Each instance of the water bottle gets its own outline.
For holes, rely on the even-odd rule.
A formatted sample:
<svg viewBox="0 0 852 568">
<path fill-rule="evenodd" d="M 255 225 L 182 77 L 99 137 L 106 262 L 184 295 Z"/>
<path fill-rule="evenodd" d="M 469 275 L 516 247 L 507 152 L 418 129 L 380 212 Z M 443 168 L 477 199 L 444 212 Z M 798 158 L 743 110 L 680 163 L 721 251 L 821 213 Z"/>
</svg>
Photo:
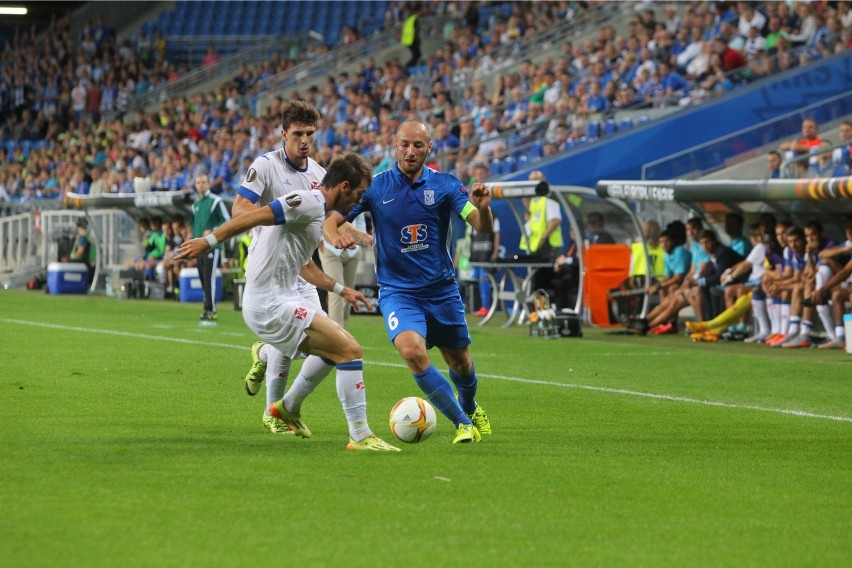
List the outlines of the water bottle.
<svg viewBox="0 0 852 568">
<path fill-rule="evenodd" d="M 105 292 L 107 297 L 112 297 L 113 295 L 113 290 L 112 286 L 111 277 L 106 275 L 105 280 Z"/>
</svg>

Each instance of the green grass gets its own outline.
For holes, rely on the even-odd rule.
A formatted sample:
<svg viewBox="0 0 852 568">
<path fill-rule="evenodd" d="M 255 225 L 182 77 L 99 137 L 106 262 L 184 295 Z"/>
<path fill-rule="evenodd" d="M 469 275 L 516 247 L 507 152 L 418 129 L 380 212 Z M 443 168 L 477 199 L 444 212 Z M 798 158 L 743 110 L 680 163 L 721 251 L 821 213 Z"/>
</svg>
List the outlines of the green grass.
<svg viewBox="0 0 852 568">
<path fill-rule="evenodd" d="M 473 352 L 480 378 L 480 400 L 489 413 L 495 433 L 478 446 L 452 446 L 452 427 L 443 417 L 433 438 L 391 456 L 346 453 L 346 427 L 331 376 L 305 405 L 303 416 L 315 434 L 310 441 L 271 435 L 261 427 L 262 397 L 247 398 L 242 383 L 253 338 L 238 313 L 223 305 L 217 329 L 197 326 L 198 305 L 0 291 L 0 563 L 4 566 L 438 566 L 461 565 L 496 566 L 838 566 L 852 563 L 852 355 L 812 350 L 783 351 L 739 344 L 693 344 L 681 337 L 623 337 L 588 328 L 583 339 L 546 340 L 527 337 L 525 328 L 472 327 Z M 419 392 L 386 338 L 379 317 L 354 317 L 350 329 L 364 346 L 370 422 L 380 437 L 391 438 L 386 416 L 394 401 Z"/>
</svg>

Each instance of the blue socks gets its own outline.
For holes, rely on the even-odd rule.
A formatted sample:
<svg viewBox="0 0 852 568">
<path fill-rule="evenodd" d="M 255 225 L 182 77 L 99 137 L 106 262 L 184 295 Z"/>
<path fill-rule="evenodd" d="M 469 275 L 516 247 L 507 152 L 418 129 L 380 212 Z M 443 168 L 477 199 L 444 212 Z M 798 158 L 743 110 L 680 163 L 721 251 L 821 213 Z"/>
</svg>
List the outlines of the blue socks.
<svg viewBox="0 0 852 568">
<path fill-rule="evenodd" d="M 449 371 L 450 378 L 455 385 L 458 392 L 459 403 L 463 410 L 468 415 L 472 415 L 476 408 L 475 398 L 477 390 L 477 379 L 474 367 L 472 365 L 470 375 L 466 377 L 461 376 L 451 369 Z"/>
<path fill-rule="evenodd" d="M 413 375 L 417 384 L 426 395 L 429 400 L 439 411 L 456 425 L 463 424 L 471 424 L 470 420 L 465 414 L 455 397 L 450 383 L 438 370 L 434 365 L 430 365 L 425 371 Z"/>
</svg>

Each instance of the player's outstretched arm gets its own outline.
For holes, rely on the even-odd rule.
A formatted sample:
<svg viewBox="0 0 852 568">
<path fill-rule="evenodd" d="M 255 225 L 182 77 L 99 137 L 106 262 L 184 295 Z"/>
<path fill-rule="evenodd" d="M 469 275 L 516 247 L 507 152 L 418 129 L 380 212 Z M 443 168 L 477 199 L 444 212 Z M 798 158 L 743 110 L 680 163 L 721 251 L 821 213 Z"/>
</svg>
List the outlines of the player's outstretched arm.
<svg viewBox="0 0 852 568">
<path fill-rule="evenodd" d="M 491 200 L 491 196 L 490 192 L 483 182 L 477 182 L 473 184 L 470 194 L 470 203 L 476 208 L 467 216 L 466 221 L 475 229 L 481 233 L 488 233 L 492 232 L 493 226 L 493 218 L 490 207 Z"/>
<path fill-rule="evenodd" d="M 359 309 L 358 302 L 362 302 L 369 310 L 372 307 L 368 299 L 355 289 L 344 286 L 325 273 L 315 264 L 313 260 L 309 260 L 307 264 L 301 269 L 300 276 L 308 282 L 319 288 L 331 293 L 337 293 L 345 300 L 354 306 Z"/>
<path fill-rule="evenodd" d="M 182 243 L 174 258 L 180 260 L 194 258 L 204 253 L 218 243 L 233 237 L 259 225 L 272 225 L 275 221 L 274 212 L 270 206 L 265 206 L 232 219 L 216 228 L 213 232 L 202 238 L 191 239 Z"/>
<path fill-rule="evenodd" d="M 346 223 L 345 217 L 340 213 L 336 211 L 330 211 L 327 215 L 323 225 L 323 238 L 337 248 L 341 249 L 350 248 L 358 243 L 353 235 L 342 230 L 341 226 Z"/>
</svg>

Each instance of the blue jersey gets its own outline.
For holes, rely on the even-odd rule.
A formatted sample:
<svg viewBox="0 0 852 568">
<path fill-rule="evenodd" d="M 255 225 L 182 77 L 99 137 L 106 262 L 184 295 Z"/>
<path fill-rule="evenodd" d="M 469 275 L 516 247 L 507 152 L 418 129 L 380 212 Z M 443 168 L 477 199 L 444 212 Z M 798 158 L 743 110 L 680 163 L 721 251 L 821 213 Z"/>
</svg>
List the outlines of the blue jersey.
<svg viewBox="0 0 852 568">
<path fill-rule="evenodd" d="M 395 163 L 392 168 L 375 176 L 372 184 L 364 194 L 362 201 L 353 208 L 346 220 L 352 221 L 365 210 L 371 213 L 374 224 L 377 280 L 382 289 L 401 290 L 420 296 L 436 296 L 442 293 L 459 293 L 448 245 L 448 234 L 452 214 L 466 216 L 472 207 L 469 203 L 469 196 L 461 181 L 454 176 L 425 167 L 420 178 L 412 184 Z"/>
<path fill-rule="evenodd" d="M 665 273 L 665 277 L 671 277 L 678 274 L 685 276 L 692 261 L 692 257 L 689 251 L 683 246 L 675 246 L 671 253 L 665 253 L 664 257 Z"/>
<path fill-rule="evenodd" d="M 710 259 L 703 247 L 696 241 L 692 243 L 691 252 L 691 260 L 694 267 L 694 275 L 696 278 L 699 274 L 700 265 L 710 262 Z"/>
</svg>

